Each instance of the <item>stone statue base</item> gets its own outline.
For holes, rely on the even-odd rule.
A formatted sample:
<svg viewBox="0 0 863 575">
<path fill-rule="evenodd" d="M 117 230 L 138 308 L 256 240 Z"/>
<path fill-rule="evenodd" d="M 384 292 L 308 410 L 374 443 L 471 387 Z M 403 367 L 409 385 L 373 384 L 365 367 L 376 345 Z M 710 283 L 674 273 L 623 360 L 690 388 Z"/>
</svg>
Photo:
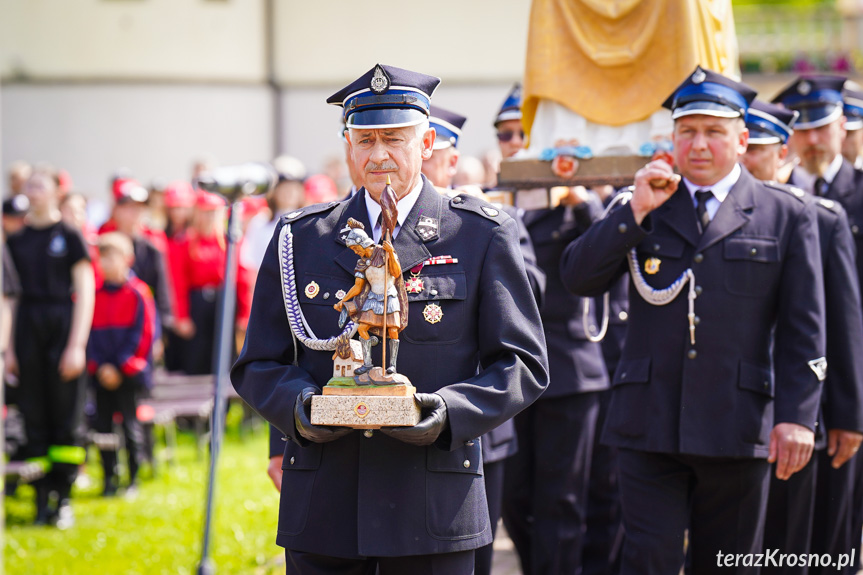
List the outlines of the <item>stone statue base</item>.
<svg viewBox="0 0 863 575">
<path fill-rule="evenodd" d="M 359 429 L 377 429 L 383 427 L 408 426 L 416 425 L 421 420 L 421 411 L 414 400 L 415 389 L 407 378 L 400 374 L 386 375 L 381 368 L 375 367 L 370 372 L 354 378 L 364 383 L 359 385 L 345 386 L 343 377 L 334 385 L 329 384 L 324 387 L 321 395 L 317 395 L 312 398 L 311 421 L 313 425 L 344 426 Z"/>
</svg>

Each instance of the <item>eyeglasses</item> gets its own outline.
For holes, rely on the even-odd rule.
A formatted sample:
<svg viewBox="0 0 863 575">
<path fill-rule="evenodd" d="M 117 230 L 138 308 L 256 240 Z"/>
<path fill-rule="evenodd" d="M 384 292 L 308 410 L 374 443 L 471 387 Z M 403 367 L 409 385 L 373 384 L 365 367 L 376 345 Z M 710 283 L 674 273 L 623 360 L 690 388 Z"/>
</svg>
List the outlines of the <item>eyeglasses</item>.
<svg viewBox="0 0 863 575">
<path fill-rule="evenodd" d="M 518 132 L 512 131 L 503 131 L 497 132 L 497 139 L 501 142 L 508 142 L 513 139 L 514 136 L 518 135 L 520 139 L 524 140 L 525 136 L 525 132 L 523 130 Z"/>
</svg>

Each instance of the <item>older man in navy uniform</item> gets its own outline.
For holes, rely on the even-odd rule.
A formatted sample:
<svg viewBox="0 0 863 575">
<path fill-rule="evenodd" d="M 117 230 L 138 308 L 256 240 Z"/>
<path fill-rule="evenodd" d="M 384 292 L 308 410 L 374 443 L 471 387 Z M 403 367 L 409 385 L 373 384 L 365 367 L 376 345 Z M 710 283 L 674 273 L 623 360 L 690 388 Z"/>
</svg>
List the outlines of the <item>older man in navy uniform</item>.
<svg viewBox="0 0 863 575">
<path fill-rule="evenodd" d="M 674 154 L 683 182 L 662 159 L 652 162 L 637 172 L 631 201 L 597 223 L 567 248 L 561 263 L 562 280 L 577 294 L 595 296 L 605 291 L 621 273 L 631 272 L 629 329 L 616 376 L 603 440 L 620 448 L 621 493 L 626 534 L 621 573 L 677 573 L 683 561 L 684 533 L 688 528 L 693 573 L 732 566 L 739 572 L 758 572 L 751 562 L 737 562 L 737 554 L 760 553 L 771 462 L 777 462 L 776 476 L 785 480 L 807 463 L 811 455 L 822 380 L 824 376 L 823 285 L 815 208 L 794 194 L 756 180 L 736 162 L 746 149 L 748 134 L 742 119 L 755 94 L 750 88 L 714 72 L 697 68 L 664 104 L 672 110 Z"/>
<path fill-rule="evenodd" d="M 231 375 L 239 395 L 286 436 L 278 541 L 286 550 L 288 573 L 427 573 L 472 573 L 474 550 L 492 541 L 482 474 L 480 437 L 534 401 L 547 385 L 547 364 L 538 311 L 526 277 L 514 221 L 490 205 L 466 196 L 444 199 L 420 173 L 422 159 L 430 155 L 436 134 L 426 126 L 430 97 L 439 82 L 437 78 L 379 64 L 327 101 L 344 107 L 351 161 L 363 172 L 364 187 L 348 201 L 304 208 L 283 217 L 261 267 L 245 346 Z M 417 426 L 361 432 L 349 429 L 311 425 L 308 404 L 332 374 L 332 352 L 320 344 L 339 334 L 338 317 L 332 306 L 352 285 L 356 255 L 344 245 L 343 230 L 349 217 L 362 222 L 378 239 L 379 198 L 388 176 L 398 197 L 398 222 L 393 243 L 404 271 L 421 279 L 409 295 L 408 326 L 401 334 L 398 367 L 414 384 L 424 416 Z"/>
<path fill-rule="evenodd" d="M 797 185 L 844 207 L 856 248 L 857 282 L 863 281 L 863 194 L 863 173 L 855 169 L 841 154 L 846 122 L 843 112 L 843 98 L 844 78 L 833 76 L 804 76 L 796 80 L 773 99 L 800 113 L 800 118 L 789 141 L 792 149 L 800 159 L 800 165 L 792 172 L 789 183 Z M 860 404 L 847 390 L 840 393 L 829 384 L 825 394 L 825 415 L 828 437 L 828 449 L 821 452 L 817 473 L 815 511 L 812 539 L 812 551 L 820 553 L 847 553 L 859 545 L 863 517 L 860 502 L 854 503 L 855 491 L 863 491 L 859 484 L 861 460 L 845 463 L 858 450 L 862 439 Z M 846 386 L 859 386 L 860 382 L 847 380 L 851 373 L 840 374 Z M 835 373 L 828 358 L 830 378 Z M 854 340 L 854 331 L 842 336 Z M 849 311 L 847 317 L 854 317 Z"/>
<path fill-rule="evenodd" d="M 846 463 L 859 447 L 859 430 L 863 429 L 863 322 L 855 261 L 854 243 L 844 210 L 838 202 L 815 197 L 824 277 L 826 325 L 826 354 L 828 369 L 822 396 L 822 408 L 816 433 L 815 447 L 817 454 L 806 467 L 785 482 L 772 478 L 765 530 L 764 548 L 786 550 L 798 553 L 838 554 L 850 552 L 853 544 L 850 531 L 852 492 L 855 476 L 853 463 Z M 745 120 L 750 133 L 749 145 L 742 162 L 758 179 L 775 180 L 782 160 L 787 153 L 787 141 L 799 112 L 755 100 Z M 764 572 L 806 573 L 820 570 L 815 568 L 770 565 Z M 813 532 L 813 517 L 818 519 Z"/>
</svg>

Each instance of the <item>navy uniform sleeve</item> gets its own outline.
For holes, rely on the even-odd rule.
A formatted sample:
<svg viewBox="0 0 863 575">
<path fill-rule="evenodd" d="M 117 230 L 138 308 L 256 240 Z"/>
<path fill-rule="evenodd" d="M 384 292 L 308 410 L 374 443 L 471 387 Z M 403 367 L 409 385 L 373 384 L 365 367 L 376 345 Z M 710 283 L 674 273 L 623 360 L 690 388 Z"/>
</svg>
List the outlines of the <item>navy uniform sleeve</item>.
<svg viewBox="0 0 863 575">
<path fill-rule="evenodd" d="M 295 344 L 285 312 L 278 259 L 278 241 L 283 223 L 276 229 L 265 254 L 256 283 L 245 343 L 231 373 L 232 382 L 238 394 L 259 414 L 290 439 L 300 444 L 306 443 L 296 432 L 293 415 L 295 402 L 300 392 L 307 387 L 318 387 L 308 372 L 294 364 L 295 360 Z"/>
<path fill-rule="evenodd" d="M 793 225 L 781 274 L 777 306 L 777 322 L 775 328 L 774 363 L 775 385 L 775 423 L 796 423 L 814 430 L 820 402 L 821 382 L 810 362 L 825 357 L 824 304 L 824 284 L 817 224 L 816 206 L 811 203 L 798 213 L 796 221 L 789 219 L 789 225 Z"/>
<path fill-rule="evenodd" d="M 647 216 L 640 227 L 636 222 L 630 205 L 626 204 L 613 210 L 606 218 L 595 222 L 585 232 L 566 247 L 562 256 L 560 264 L 561 281 L 568 289 L 577 295 L 585 297 L 597 297 L 608 291 L 617 278 L 626 272 L 626 259 L 628 251 L 639 243 L 649 233 L 650 215 Z"/>
<path fill-rule="evenodd" d="M 827 255 L 824 268 L 825 307 L 827 332 L 827 355 L 828 369 L 825 387 L 824 417 L 827 428 L 863 432 L 863 317 L 861 317 L 860 292 L 855 260 L 855 243 L 844 210 L 839 209 L 830 236 L 830 244 L 821 251 Z"/>
<path fill-rule="evenodd" d="M 493 232 L 480 274 L 477 326 L 480 373 L 465 381 L 445 386 L 437 392 L 445 401 L 448 411 L 450 434 L 438 442 L 442 448 L 452 450 L 500 425 L 537 399 L 547 386 L 549 377 L 546 347 L 539 311 L 525 273 L 523 257 L 518 248 L 518 232 L 516 222 L 511 218 L 506 218 Z"/>
<path fill-rule="evenodd" d="M 534 247 L 527 229 L 523 221 L 522 215 L 522 211 L 505 205 L 505 211 L 516 221 L 518 228 L 518 235 L 519 245 L 524 261 L 526 274 L 539 309 L 543 308 L 547 280 L 545 272 L 538 265 Z"/>
</svg>

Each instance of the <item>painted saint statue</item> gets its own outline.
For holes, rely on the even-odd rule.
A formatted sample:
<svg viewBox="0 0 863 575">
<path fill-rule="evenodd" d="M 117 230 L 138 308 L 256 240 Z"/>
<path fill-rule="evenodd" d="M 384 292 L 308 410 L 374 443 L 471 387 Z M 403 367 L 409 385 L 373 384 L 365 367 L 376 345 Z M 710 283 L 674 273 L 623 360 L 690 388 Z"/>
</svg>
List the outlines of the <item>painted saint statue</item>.
<svg viewBox="0 0 863 575">
<path fill-rule="evenodd" d="M 395 375 L 399 344 L 399 334 L 407 325 L 407 296 L 398 257 L 389 239 L 384 239 L 381 244 L 375 244 L 373 240 L 365 231 L 362 223 L 352 218 L 346 223 L 350 229 L 345 239 L 346 245 L 359 256 L 354 272 L 355 284 L 334 307 L 339 313 L 345 308 L 352 321 L 356 322 L 363 351 L 363 365 L 353 371 L 357 376 L 369 372 L 373 366 L 371 348 L 377 341 L 373 336 L 386 339 L 389 364 L 386 369 L 386 374 Z"/>
</svg>

